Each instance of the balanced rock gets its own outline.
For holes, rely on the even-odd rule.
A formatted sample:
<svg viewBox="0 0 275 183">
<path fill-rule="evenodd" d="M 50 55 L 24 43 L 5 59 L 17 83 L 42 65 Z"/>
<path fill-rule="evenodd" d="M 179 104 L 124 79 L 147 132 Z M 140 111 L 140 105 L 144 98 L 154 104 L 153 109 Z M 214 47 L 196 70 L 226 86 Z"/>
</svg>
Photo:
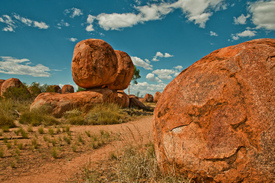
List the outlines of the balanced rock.
<svg viewBox="0 0 275 183">
<path fill-rule="evenodd" d="M 132 62 L 131 57 L 126 53 L 122 51 L 116 50 L 115 51 L 118 61 L 118 65 L 117 76 L 115 80 L 112 84 L 108 85 L 108 88 L 114 90 L 122 90 L 126 89 L 129 85 L 132 79 L 134 72 L 134 66 Z"/>
<path fill-rule="evenodd" d="M 35 101 L 32 104 L 30 108 L 31 110 L 34 109 L 41 107 L 43 105 L 47 105 L 52 113 L 55 117 L 61 117 L 64 113 L 65 112 L 71 110 L 75 108 L 80 108 L 85 111 L 87 111 L 97 104 L 112 102 L 115 103 L 117 95 L 117 93 L 112 91 L 113 90 L 105 89 L 91 89 L 93 90 L 64 94 L 62 94 L 50 92 L 42 93 L 36 97 Z"/>
<path fill-rule="evenodd" d="M 161 92 L 157 91 L 154 96 L 154 100 L 153 100 L 156 104 L 158 102 L 161 96 Z"/>
<path fill-rule="evenodd" d="M 153 102 L 153 98 L 154 99 L 152 95 L 150 94 L 146 94 L 144 98 L 143 97 L 143 102 Z"/>
<path fill-rule="evenodd" d="M 118 63 L 116 54 L 112 47 L 106 42 L 102 40 L 96 39 L 88 39 L 77 43 L 74 50 L 71 68 L 72 68 L 72 74 L 74 82 L 79 86 L 83 88 L 92 88 L 101 87 L 113 83 L 116 79 L 117 75 Z"/>
<path fill-rule="evenodd" d="M 28 90 L 19 79 L 15 78 L 11 78 L 6 80 L 2 83 L 1 88 L 1 96 L 5 95 L 3 94 L 9 90 L 7 89 L 14 88 L 22 88 L 23 91 L 20 91 L 25 93 L 23 94 L 29 94 L 29 91 Z"/>
<path fill-rule="evenodd" d="M 61 93 L 64 94 L 70 93 L 74 93 L 74 87 L 71 85 L 64 85 L 62 88 L 62 89 Z"/>
<path fill-rule="evenodd" d="M 61 89 L 59 85 L 51 85 L 47 87 L 46 92 L 52 92 L 57 93 L 61 93 Z"/>
<path fill-rule="evenodd" d="M 176 165 L 181 173 L 186 175 L 195 182 L 274 182 L 275 178 L 275 59 L 275 39 L 259 39 L 228 47 L 217 50 L 204 57 L 186 69 L 171 82 L 167 85 L 155 109 L 153 123 L 153 129 L 157 161 L 160 168 L 165 172 L 169 171 L 169 164 Z"/>
</svg>

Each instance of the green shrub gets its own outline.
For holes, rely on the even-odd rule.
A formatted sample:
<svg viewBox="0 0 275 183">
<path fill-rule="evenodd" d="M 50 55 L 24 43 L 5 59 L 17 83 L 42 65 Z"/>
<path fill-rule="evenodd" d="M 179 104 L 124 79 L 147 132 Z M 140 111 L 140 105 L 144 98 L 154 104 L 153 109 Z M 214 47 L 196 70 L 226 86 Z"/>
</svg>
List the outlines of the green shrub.
<svg viewBox="0 0 275 183">
<path fill-rule="evenodd" d="M 123 112 L 117 104 L 110 103 L 108 104 L 99 104 L 93 107 L 86 116 L 86 120 L 88 124 L 98 125 L 117 124 L 127 121 L 128 115 Z"/>
<path fill-rule="evenodd" d="M 39 134 L 44 134 L 44 128 L 43 127 L 39 127 L 38 130 Z"/>
<path fill-rule="evenodd" d="M 3 158 L 4 157 L 4 153 L 5 151 L 3 147 L 1 145 L 0 152 L 0 158 Z"/>
<path fill-rule="evenodd" d="M 65 112 L 64 117 L 67 121 L 69 124 L 76 125 L 85 125 L 87 124 L 85 120 L 84 121 L 83 113 L 78 109 L 74 109 L 70 111 L 67 111 Z"/>
<path fill-rule="evenodd" d="M 41 92 L 40 84 L 36 82 L 33 82 L 28 88 L 28 89 L 30 93 L 33 98 L 37 97 Z"/>
<path fill-rule="evenodd" d="M 54 129 L 53 128 L 49 128 L 48 131 L 48 132 L 52 137 L 54 134 Z"/>
<path fill-rule="evenodd" d="M 10 125 L 4 125 L 6 126 L 2 126 L 2 131 L 5 132 L 9 132 L 10 127 L 8 126 Z"/>
<path fill-rule="evenodd" d="M 3 94 L 4 98 L 8 99 L 17 100 L 27 100 L 31 99 L 31 95 L 29 91 L 27 89 L 25 85 L 24 87 L 23 83 L 19 88 L 13 87 L 8 88 Z"/>
<path fill-rule="evenodd" d="M 47 126 L 50 125 L 58 124 L 58 123 L 57 119 L 53 117 L 53 116 L 49 114 L 49 107 L 45 105 L 44 105 L 40 107 L 41 108 L 31 110 L 24 113 L 20 116 L 19 122 L 23 124 L 29 124 L 33 126 L 37 126 L 42 124 Z"/>
</svg>

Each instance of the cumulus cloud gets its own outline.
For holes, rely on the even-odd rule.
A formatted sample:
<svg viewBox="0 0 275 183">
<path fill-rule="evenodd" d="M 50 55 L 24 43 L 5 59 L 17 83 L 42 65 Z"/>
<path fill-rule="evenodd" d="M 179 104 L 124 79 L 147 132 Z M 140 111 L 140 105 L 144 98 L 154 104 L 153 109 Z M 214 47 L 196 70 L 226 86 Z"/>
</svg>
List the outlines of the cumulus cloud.
<svg viewBox="0 0 275 183">
<path fill-rule="evenodd" d="M 241 37 L 251 37 L 255 36 L 257 32 L 252 30 L 248 30 L 250 29 L 246 30 L 240 33 L 234 34 L 232 34 L 232 38 L 233 40 L 237 40 Z"/>
<path fill-rule="evenodd" d="M 75 42 L 79 39 L 75 38 L 71 37 L 73 38 L 67 38 L 70 40 L 68 41 Z"/>
<path fill-rule="evenodd" d="M 134 65 L 137 66 L 142 67 L 147 70 L 153 70 L 153 66 L 149 64 L 151 63 L 148 61 L 150 60 L 146 59 L 146 61 L 145 61 L 138 57 L 134 56 L 131 57 L 131 58 L 133 62 Z"/>
<path fill-rule="evenodd" d="M 3 30 L 4 31 L 14 32 L 17 27 L 16 23 L 17 24 L 21 24 L 20 23 L 30 27 L 38 27 L 40 29 L 48 29 L 49 27 L 46 23 L 41 21 L 41 22 L 36 21 L 29 19 L 25 17 L 21 17 L 20 15 L 15 14 L 12 16 L 6 15 L 2 15 L 0 18 L 0 22 L 5 23 L 7 27 L 4 27 Z"/>
<path fill-rule="evenodd" d="M 83 15 L 83 12 L 79 9 L 74 7 L 70 9 L 67 9 L 65 10 L 65 14 L 70 14 L 70 17 L 73 18 L 77 16 L 79 16 Z"/>
<path fill-rule="evenodd" d="M 152 82 L 162 82 L 158 77 L 154 77 L 156 76 L 152 73 L 148 73 L 146 76 L 146 79 Z"/>
<path fill-rule="evenodd" d="M 19 59 L 8 56 L 1 56 L 0 67 L 0 73 L 8 74 L 27 75 L 33 76 L 36 77 L 49 77 L 50 75 L 49 71 L 51 70 L 47 67 L 41 64 L 39 64 L 32 66 L 32 64 L 29 59 L 23 58 L 25 59 Z"/>
<path fill-rule="evenodd" d="M 253 3 L 250 3 L 249 10 L 251 12 L 252 16 L 252 21 L 257 27 L 255 28 L 263 28 L 269 30 L 275 30 L 275 18 L 274 20 L 275 14 L 275 1 L 273 0 L 269 1 L 261 1 Z"/>
<path fill-rule="evenodd" d="M 57 22 L 57 28 L 60 29 L 63 27 L 69 27 L 70 25 L 70 24 L 66 22 L 62 19 L 58 24 Z"/>
<path fill-rule="evenodd" d="M 144 96 L 147 93 L 149 93 L 153 95 L 158 91 L 162 92 L 166 86 L 167 84 L 162 83 L 154 84 L 150 84 L 146 82 L 141 82 L 135 85 L 131 85 L 131 93 L 136 94 L 137 92 L 141 92 L 139 93 Z"/>
<path fill-rule="evenodd" d="M 218 34 L 216 32 L 210 31 L 210 36 L 218 36 Z"/>
<path fill-rule="evenodd" d="M 246 24 L 247 17 L 248 18 L 251 16 L 249 14 L 246 16 L 242 14 L 242 15 L 238 17 L 239 18 L 234 17 L 234 24 Z"/>
<path fill-rule="evenodd" d="M 108 14 L 104 13 L 100 14 L 96 17 L 100 26 L 101 27 L 106 30 L 119 30 L 122 28 L 131 27 L 139 23 L 142 23 L 154 20 L 160 20 L 164 18 L 168 14 L 176 9 L 181 9 L 186 16 L 187 19 L 192 22 L 193 21 L 201 27 L 204 28 L 206 23 L 212 15 L 212 11 L 217 11 L 222 9 L 226 9 L 226 4 L 223 3 L 223 0 L 178 0 L 173 3 L 166 3 L 162 2 L 158 4 L 154 4 L 142 6 L 135 6 L 137 13 L 124 13 L 120 14 L 116 13 Z"/>
<path fill-rule="evenodd" d="M 87 25 L 86 30 L 88 32 L 94 31 L 93 25 L 92 24 L 94 21 L 96 17 L 89 14 L 87 20 L 88 27 Z"/>
<path fill-rule="evenodd" d="M 162 57 L 166 58 L 173 57 L 173 55 L 171 55 L 168 53 L 164 53 L 164 54 L 160 52 L 157 52 L 155 56 L 153 57 L 152 61 L 159 61 L 159 58 L 164 58 Z"/>
</svg>

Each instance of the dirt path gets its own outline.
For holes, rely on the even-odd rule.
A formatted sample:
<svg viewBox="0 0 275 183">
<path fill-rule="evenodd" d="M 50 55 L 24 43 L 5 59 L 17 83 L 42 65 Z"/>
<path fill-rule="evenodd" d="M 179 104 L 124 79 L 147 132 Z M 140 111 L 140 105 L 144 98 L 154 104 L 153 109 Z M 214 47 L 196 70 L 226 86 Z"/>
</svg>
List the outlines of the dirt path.
<svg viewBox="0 0 275 183">
<path fill-rule="evenodd" d="M 14 182 L 18 183 L 23 182 L 29 182 L 27 183 L 36 182 L 45 183 L 49 182 L 53 183 L 58 182 L 64 182 L 70 178 L 76 173 L 84 166 L 90 161 L 91 163 L 109 158 L 110 152 L 115 151 L 123 146 L 123 142 L 119 141 L 115 141 L 98 149 L 80 153 L 78 154 L 80 155 L 72 159 L 63 159 L 58 161 L 54 163 L 50 162 L 47 162 L 40 166 L 38 169 L 32 170 L 23 176 L 12 176 L 10 179 L 3 182 L 8 183 Z M 71 131 L 77 133 L 84 132 L 88 130 L 95 133 L 100 132 L 100 130 L 104 130 L 115 133 L 121 133 L 125 140 L 135 140 L 132 142 L 139 141 L 146 142 L 152 139 L 152 116 L 146 117 L 130 122 L 116 125 L 92 126 L 81 126 L 71 127 Z"/>
</svg>

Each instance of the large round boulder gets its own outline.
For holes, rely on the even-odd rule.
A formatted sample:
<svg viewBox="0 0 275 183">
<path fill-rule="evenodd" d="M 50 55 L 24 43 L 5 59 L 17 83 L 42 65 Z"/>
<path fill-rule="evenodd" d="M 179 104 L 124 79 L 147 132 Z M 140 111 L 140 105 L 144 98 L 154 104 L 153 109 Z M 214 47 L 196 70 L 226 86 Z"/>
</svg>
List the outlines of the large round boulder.
<svg viewBox="0 0 275 183">
<path fill-rule="evenodd" d="M 2 83 L 1 88 L 1 96 L 4 96 L 5 94 L 5 92 L 7 95 L 11 95 L 15 94 L 19 96 L 22 95 L 30 95 L 29 91 L 28 90 L 24 84 L 23 86 L 23 84 L 19 79 L 15 78 L 11 78 L 6 80 Z M 19 90 L 17 91 L 11 91 L 14 89 L 20 89 L 20 92 Z M 10 92 L 10 94 L 7 93 L 6 92 Z M 13 96 L 8 96 L 11 97 Z"/>
<path fill-rule="evenodd" d="M 61 93 L 64 94 L 70 93 L 74 93 L 74 87 L 71 85 L 64 85 L 62 88 Z"/>
<path fill-rule="evenodd" d="M 61 89 L 59 85 L 49 85 L 46 90 L 46 92 L 52 92 L 57 93 L 61 93 Z"/>
<path fill-rule="evenodd" d="M 116 103 L 123 108 L 128 108 L 130 104 L 130 100 L 128 95 L 122 90 L 123 91 L 117 91 L 117 94 Z"/>
<path fill-rule="evenodd" d="M 115 80 L 112 84 L 108 85 L 108 88 L 114 90 L 122 90 L 126 89 L 129 85 L 132 79 L 134 72 L 134 66 L 130 56 L 126 53 L 122 51 L 116 50 L 115 51 L 118 61 L 118 65 L 117 76 Z"/>
<path fill-rule="evenodd" d="M 142 102 L 153 102 L 154 98 L 153 95 L 149 94 L 146 94 L 144 98 L 143 97 Z"/>
<path fill-rule="evenodd" d="M 154 111 L 153 129 L 156 153 L 158 164 L 162 171 L 167 172 L 171 164 L 176 165 L 181 173 L 186 175 L 195 182 L 273 182 L 275 178 L 275 66 L 275 39 L 259 39 L 228 47 L 217 50 L 204 57 L 186 69 L 171 82 L 166 87 Z"/>
<path fill-rule="evenodd" d="M 117 76 L 117 72 L 118 64 L 117 57 L 112 47 L 106 42 L 102 40 L 96 39 L 88 39 L 80 42 L 76 44 L 73 55 L 72 64 L 71 66 L 73 79 L 75 83 L 79 86 L 83 88 L 90 88 L 101 87 L 110 84 L 114 82 Z"/>
<path fill-rule="evenodd" d="M 112 91 L 113 90 L 105 89 L 90 89 L 92 90 L 65 94 L 62 94 L 50 92 L 42 93 L 36 97 L 35 101 L 31 105 L 30 109 L 36 109 L 44 105 L 46 105 L 54 116 L 56 117 L 60 117 L 67 111 L 71 110 L 75 108 L 79 108 L 84 111 L 87 111 L 93 107 L 94 105 L 104 103 L 116 103 L 117 93 Z"/>
</svg>

